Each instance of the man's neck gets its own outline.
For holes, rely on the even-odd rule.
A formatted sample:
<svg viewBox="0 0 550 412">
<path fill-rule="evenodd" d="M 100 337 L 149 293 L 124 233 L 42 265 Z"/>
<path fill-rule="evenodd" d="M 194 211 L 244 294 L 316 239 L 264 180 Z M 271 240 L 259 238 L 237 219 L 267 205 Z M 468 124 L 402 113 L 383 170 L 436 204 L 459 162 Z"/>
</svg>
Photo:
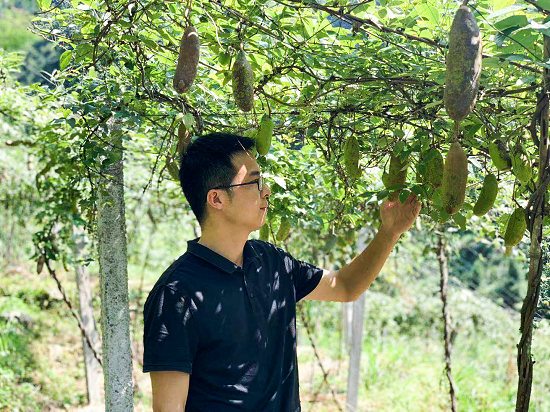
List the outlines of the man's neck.
<svg viewBox="0 0 550 412">
<path fill-rule="evenodd" d="M 244 246 L 248 238 L 249 233 L 239 233 L 227 234 L 220 230 L 212 231 L 207 228 L 202 233 L 198 242 L 226 258 L 235 264 L 241 267 L 243 266 L 243 254 Z"/>
</svg>

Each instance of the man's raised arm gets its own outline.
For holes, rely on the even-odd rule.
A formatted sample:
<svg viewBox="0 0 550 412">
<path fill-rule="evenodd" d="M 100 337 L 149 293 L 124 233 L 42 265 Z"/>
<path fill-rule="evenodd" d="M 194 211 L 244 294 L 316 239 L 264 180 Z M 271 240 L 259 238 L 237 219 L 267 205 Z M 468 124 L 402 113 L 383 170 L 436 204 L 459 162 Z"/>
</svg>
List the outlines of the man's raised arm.
<svg viewBox="0 0 550 412">
<path fill-rule="evenodd" d="M 376 235 L 363 252 L 356 256 L 352 261 L 336 271 L 325 270 L 319 285 L 304 299 L 344 302 L 355 301 L 374 281 L 380 272 L 393 248 L 402 234 L 409 229 L 416 219 L 421 209 L 421 202 L 417 200 L 415 195 L 411 194 L 403 205 L 399 201 L 391 202 L 387 200 L 382 204 L 380 212 L 382 223 Z"/>
</svg>

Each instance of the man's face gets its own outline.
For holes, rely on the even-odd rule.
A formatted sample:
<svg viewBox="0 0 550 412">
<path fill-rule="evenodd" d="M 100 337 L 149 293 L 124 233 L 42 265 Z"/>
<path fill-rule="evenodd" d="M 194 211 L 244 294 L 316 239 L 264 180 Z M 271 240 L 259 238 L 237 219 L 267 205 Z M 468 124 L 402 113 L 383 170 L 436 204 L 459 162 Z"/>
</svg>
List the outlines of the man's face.
<svg viewBox="0 0 550 412">
<path fill-rule="evenodd" d="M 230 222 L 240 226 L 246 226 L 251 232 L 260 228 L 265 222 L 267 211 L 268 202 L 267 198 L 271 192 L 266 183 L 260 192 L 257 184 L 253 184 L 229 188 L 233 193 L 233 197 L 226 211 L 225 216 Z M 232 161 L 237 173 L 231 184 L 241 184 L 255 181 L 259 179 L 261 171 L 256 161 L 247 151 L 246 153 L 240 153 L 233 157 Z"/>
</svg>

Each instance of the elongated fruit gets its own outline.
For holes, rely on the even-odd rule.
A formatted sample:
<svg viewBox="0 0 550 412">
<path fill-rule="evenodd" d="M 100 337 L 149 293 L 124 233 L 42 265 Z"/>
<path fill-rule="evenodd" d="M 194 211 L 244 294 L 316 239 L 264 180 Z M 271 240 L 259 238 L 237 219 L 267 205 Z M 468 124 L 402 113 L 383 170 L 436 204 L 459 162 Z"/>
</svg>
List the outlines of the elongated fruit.
<svg viewBox="0 0 550 412">
<path fill-rule="evenodd" d="M 178 93 L 183 93 L 189 90 L 193 83 L 196 77 L 200 52 L 200 42 L 197 31 L 193 26 L 189 26 L 185 31 L 180 43 L 180 48 L 178 58 L 178 62 L 173 81 L 173 86 Z"/>
<path fill-rule="evenodd" d="M 263 241 L 268 241 L 269 237 L 269 227 L 267 223 L 266 223 L 260 228 L 259 239 Z"/>
<path fill-rule="evenodd" d="M 361 175 L 361 169 L 359 164 L 360 158 L 360 148 L 357 140 L 354 135 L 351 135 L 346 141 L 344 145 L 344 163 L 346 172 L 349 178 L 354 179 L 358 179 Z"/>
<path fill-rule="evenodd" d="M 166 167 L 170 175 L 176 182 L 180 182 L 179 177 L 179 168 L 175 161 L 170 157 L 167 157 L 166 162 Z"/>
<path fill-rule="evenodd" d="M 350 229 L 348 229 L 345 233 L 343 238 L 344 238 L 345 245 L 346 244 L 352 244 L 355 239 L 355 237 L 356 235 L 354 230 Z"/>
<path fill-rule="evenodd" d="M 522 239 L 525 231 L 527 227 L 527 223 L 525 217 L 525 210 L 520 207 L 514 210 L 509 219 L 505 233 L 504 238 L 506 249 L 506 255 L 510 256 L 512 247 L 517 245 Z"/>
<path fill-rule="evenodd" d="M 447 214 L 453 215 L 460 210 L 464 202 L 465 198 L 466 186 L 468 174 L 468 163 L 466 154 L 458 142 L 452 143 L 446 158 L 443 172 L 442 195 L 443 206 Z"/>
<path fill-rule="evenodd" d="M 449 50 L 446 57 L 446 85 L 444 93 L 444 101 L 447 112 L 451 118 L 458 122 L 466 118 L 475 105 L 479 84 L 482 61 L 482 43 L 480 31 L 473 15 L 467 6 L 461 5 L 454 17 L 449 36 Z"/>
<path fill-rule="evenodd" d="M 251 110 L 253 106 L 254 80 L 254 76 L 252 68 L 246 57 L 245 52 L 241 50 L 237 54 L 232 70 L 232 83 L 235 102 L 240 109 L 246 112 Z"/>
<path fill-rule="evenodd" d="M 443 157 L 439 151 L 435 148 L 431 148 L 427 154 L 428 160 L 426 163 L 426 171 L 425 176 L 426 182 L 437 188 L 441 187 L 443 179 L 443 173 L 444 161 Z"/>
<path fill-rule="evenodd" d="M 530 181 L 532 176 L 532 169 L 529 164 L 526 153 L 520 145 L 516 145 L 513 149 L 510 155 L 511 155 L 512 170 L 514 174 L 522 184 L 524 184 Z"/>
<path fill-rule="evenodd" d="M 268 116 L 264 116 L 261 123 L 260 128 L 255 138 L 257 151 L 260 156 L 265 156 L 268 152 L 270 148 L 273 134 L 273 130 L 274 126 L 272 119 Z"/>
<path fill-rule="evenodd" d="M 498 182 L 496 177 L 492 174 L 488 174 L 485 178 L 483 184 L 480 194 L 476 203 L 473 210 L 474 214 L 478 216 L 483 216 L 492 208 L 497 196 L 498 190 Z"/>
<path fill-rule="evenodd" d="M 178 142 L 176 148 L 178 155 L 185 152 L 189 143 L 190 143 L 190 135 L 184 123 L 183 120 L 178 128 Z"/>
<path fill-rule="evenodd" d="M 402 159 L 396 154 L 392 152 L 390 159 L 389 171 L 383 174 L 382 179 L 383 184 L 387 188 L 397 185 L 404 185 L 406 181 L 408 164 L 408 161 Z M 401 190 L 401 189 L 393 191 L 389 194 L 388 199 L 391 201 L 396 201 Z"/>
<path fill-rule="evenodd" d="M 286 239 L 290 233 L 291 225 L 290 221 L 288 219 L 284 218 L 281 222 L 280 226 L 276 235 L 276 240 L 278 241 L 282 241 Z"/>
<path fill-rule="evenodd" d="M 40 255 L 38 258 L 37 263 L 37 267 L 36 271 L 38 275 L 40 275 L 43 269 L 44 263 L 45 263 L 45 259 L 44 256 Z"/>
<path fill-rule="evenodd" d="M 512 166 L 511 158 L 508 152 L 504 143 L 500 140 L 496 140 L 489 145 L 489 153 L 491 158 L 494 165 L 498 170 L 503 171 L 509 170 Z"/>
</svg>

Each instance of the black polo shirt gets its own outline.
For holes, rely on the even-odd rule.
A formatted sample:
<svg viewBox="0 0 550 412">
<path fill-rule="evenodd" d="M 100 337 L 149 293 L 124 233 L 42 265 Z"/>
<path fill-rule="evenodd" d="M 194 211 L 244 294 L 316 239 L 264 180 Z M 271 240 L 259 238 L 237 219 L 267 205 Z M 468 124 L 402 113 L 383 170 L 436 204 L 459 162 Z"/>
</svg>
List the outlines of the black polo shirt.
<svg viewBox="0 0 550 412">
<path fill-rule="evenodd" d="M 228 412 L 239 411 L 262 412 L 295 412 L 300 410 L 296 345 L 296 303 L 312 291 L 318 284 L 322 276 L 322 269 L 295 259 L 287 252 L 269 243 L 257 240 L 248 240 L 244 247 L 242 268 L 198 242 L 198 238 L 188 242 L 188 250 L 164 272 L 149 294 L 144 307 L 144 361 L 143 372 L 158 371 L 182 371 L 190 374 L 190 382 L 185 412 Z"/>
</svg>

